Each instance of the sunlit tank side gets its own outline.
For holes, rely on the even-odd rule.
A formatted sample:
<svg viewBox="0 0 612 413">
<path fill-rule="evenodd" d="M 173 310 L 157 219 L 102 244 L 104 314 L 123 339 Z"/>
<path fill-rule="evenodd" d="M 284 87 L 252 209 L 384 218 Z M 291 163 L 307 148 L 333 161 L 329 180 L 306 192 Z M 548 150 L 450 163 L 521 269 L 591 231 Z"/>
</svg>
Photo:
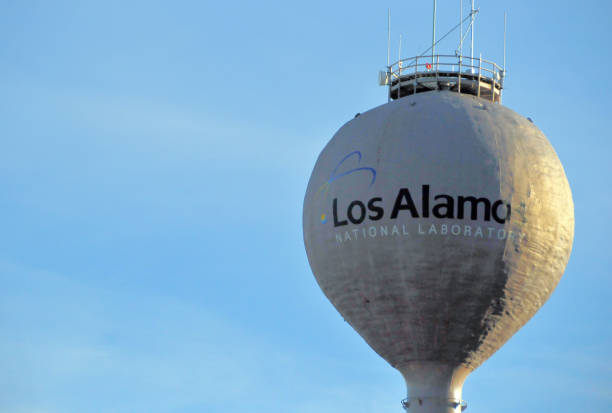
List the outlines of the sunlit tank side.
<svg viewBox="0 0 612 413">
<path fill-rule="evenodd" d="M 404 406 L 408 411 L 430 413 L 462 411 L 462 385 L 467 375 L 500 348 L 546 302 L 563 273 L 571 251 L 574 224 L 572 196 L 562 165 L 543 133 L 530 121 L 499 104 L 481 97 L 440 90 L 417 92 L 372 109 L 344 124 L 320 154 L 311 176 L 304 201 L 303 218 L 304 240 L 310 266 L 320 287 L 344 318 L 378 354 L 403 374 L 409 390 Z M 459 218 L 458 199 L 463 196 L 463 213 Z"/>
</svg>

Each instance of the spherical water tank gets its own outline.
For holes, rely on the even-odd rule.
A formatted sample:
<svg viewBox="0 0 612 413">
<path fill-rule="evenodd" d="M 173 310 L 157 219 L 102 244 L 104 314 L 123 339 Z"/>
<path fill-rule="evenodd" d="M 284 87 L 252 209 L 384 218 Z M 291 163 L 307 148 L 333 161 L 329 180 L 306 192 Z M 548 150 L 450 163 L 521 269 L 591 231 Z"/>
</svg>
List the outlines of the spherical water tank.
<svg viewBox="0 0 612 413">
<path fill-rule="evenodd" d="M 505 107 L 477 97 L 446 91 L 434 91 L 406 96 L 361 114 L 342 126 L 320 154 L 312 173 L 304 200 L 303 217 L 304 240 L 309 262 L 319 286 L 343 317 L 377 353 L 403 374 L 409 390 L 404 408 L 412 412 L 461 412 L 461 389 L 466 376 L 486 360 L 535 314 L 549 297 L 563 273 L 571 251 L 574 222 L 572 197 L 564 170 L 552 146 L 535 124 Z"/>
</svg>

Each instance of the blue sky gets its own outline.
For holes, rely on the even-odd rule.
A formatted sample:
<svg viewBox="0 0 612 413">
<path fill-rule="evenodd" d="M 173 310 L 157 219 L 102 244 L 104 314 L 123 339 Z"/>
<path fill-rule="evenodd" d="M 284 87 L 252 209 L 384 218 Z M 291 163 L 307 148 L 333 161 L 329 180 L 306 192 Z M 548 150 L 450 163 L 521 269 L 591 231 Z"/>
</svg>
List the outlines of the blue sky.
<svg viewBox="0 0 612 413">
<path fill-rule="evenodd" d="M 380 4 L 364 2 L 231 2 L 49 2 L 0 1 L 0 269 L 0 411 L 9 413 L 136 412 L 282 412 L 303 413 L 400 411 L 405 389 L 401 376 L 374 353 L 339 316 L 320 291 L 309 269 L 302 242 L 301 209 L 307 181 L 319 151 L 344 121 L 386 101 L 386 90 L 376 85 L 377 72 L 386 62 L 386 11 L 392 9 L 393 54 L 402 33 L 404 57 L 425 50 L 431 38 L 431 2 Z M 612 283 L 609 278 L 612 205 L 608 179 L 612 176 L 608 69 L 612 64 L 608 1 L 476 2 L 481 9 L 476 28 L 476 52 L 502 63 L 503 11 L 508 11 L 508 74 L 503 104 L 534 120 L 552 142 L 565 168 L 575 198 L 576 224 L 574 248 L 565 276 L 544 308 L 492 358 L 468 377 L 463 391 L 471 413 L 608 411 L 612 399 Z M 459 1 L 438 1 L 440 35 L 458 19 Z M 456 38 L 438 49 L 453 52 Z"/>
</svg>

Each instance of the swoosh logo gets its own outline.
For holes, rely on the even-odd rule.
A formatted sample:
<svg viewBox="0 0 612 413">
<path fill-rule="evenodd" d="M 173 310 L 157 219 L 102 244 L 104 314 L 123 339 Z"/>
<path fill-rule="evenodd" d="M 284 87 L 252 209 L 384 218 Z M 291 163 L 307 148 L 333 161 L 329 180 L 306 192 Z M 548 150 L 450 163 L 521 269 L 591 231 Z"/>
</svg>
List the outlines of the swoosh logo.
<svg viewBox="0 0 612 413">
<path fill-rule="evenodd" d="M 345 176 L 358 172 L 368 172 L 371 176 L 369 186 L 371 186 L 375 183 L 377 174 L 375 169 L 370 167 L 358 167 L 343 171 L 339 171 L 344 163 L 348 160 L 355 157 L 357 158 L 357 165 L 361 164 L 362 154 L 358 149 L 346 155 L 336 166 L 333 170 L 329 178 L 317 191 L 315 197 L 317 198 L 322 192 L 325 196 L 329 190 L 331 183 Z M 325 223 L 325 219 L 322 215 L 321 220 Z"/>
<path fill-rule="evenodd" d="M 353 151 L 344 157 L 333 170 L 331 176 L 327 182 L 330 183 L 342 177 L 356 172 L 362 171 L 366 171 L 371 172 L 372 176 L 369 187 L 373 185 L 376 179 L 376 169 L 369 167 L 360 167 L 349 170 L 338 174 L 338 170 L 346 160 L 354 156 L 358 156 L 358 165 L 361 161 L 362 157 L 361 151 Z"/>
</svg>

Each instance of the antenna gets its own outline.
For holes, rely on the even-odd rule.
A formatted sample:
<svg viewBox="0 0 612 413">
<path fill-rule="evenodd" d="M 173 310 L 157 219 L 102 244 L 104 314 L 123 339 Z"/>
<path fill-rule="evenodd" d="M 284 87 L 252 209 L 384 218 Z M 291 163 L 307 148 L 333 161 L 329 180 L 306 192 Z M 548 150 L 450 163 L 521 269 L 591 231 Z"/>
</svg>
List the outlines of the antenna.
<svg viewBox="0 0 612 413">
<path fill-rule="evenodd" d="M 462 56 L 462 52 L 463 34 L 463 19 L 462 15 L 463 7 L 463 0 L 460 0 L 460 37 L 459 52 L 459 56 Z"/>
<path fill-rule="evenodd" d="M 471 0 L 471 8 L 468 15 L 464 17 L 464 1 L 460 0 L 460 21 L 446 33 L 438 38 L 436 31 L 437 27 L 437 0 L 433 0 L 432 33 L 432 44 L 419 55 L 408 58 L 402 60 L 402 34 L 399 35 L 398 57 L 395 63 L 390 63 L 390 9 L 388 9 L 387 70 L 379 72 L 379 85 L 388 86 L 388 101 L 399 99 L 403 96 L 435 90 L 442 90 L 474 95 L 489 101 L 501 103 L 506 56 L 506 14 L 504 18 L 504 68 L 494 62 L 482 59 L 482 53 L 479 57 L 475 56 L 474 39 L 475 16 L 480 10 L 475 8 L 475 0 Z M 439 54 L 437 45 L 459 28 L 460 41 L 454 55 L 446 54 Z M 463 44 L 471 34 L 470 51 L 469 56 L 464 56 Z M 464 57 L 470 61 L 464 62 Z"/>
<path fill-rule="evenodd" d="M 474 62 L 473 64 L 474 54 L 473 55 L 474 44 L 474 0 L 472 0 L 471 3 L 471 29 L 470 27 L 471 35 L 471 48 L 470 52 L 471 56 L 471 61 L 472 71 L 473 73 L 473 68 Z"/>
<path fill-rule="evenodd" d="M 436 34 L 436 17 L 437 1 L 435 0 L 433 2 L 433 24 L 432 45 L 432 64 L 433 62 L 433 57 L 435 54 Z"/>
<path fill-rule="evenodd" d="M 388 38 L 387 57 L 387 67 L 391 66 L 390 65 L 390 40 L 391 42 L 390 35 L 390 7 L 388 10 Z"/>
</svg>

